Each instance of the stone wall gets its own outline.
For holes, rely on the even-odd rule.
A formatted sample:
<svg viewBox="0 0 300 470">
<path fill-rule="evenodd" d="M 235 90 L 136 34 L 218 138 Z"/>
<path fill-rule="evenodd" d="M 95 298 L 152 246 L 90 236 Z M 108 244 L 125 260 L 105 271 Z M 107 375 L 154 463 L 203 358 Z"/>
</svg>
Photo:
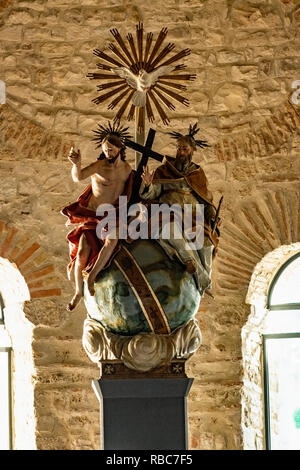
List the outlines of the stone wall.
<svg viewBox="0 0 300 470">
<path fill-rule="evenodd" d="M 138 21 L 142 21 L 146 32 L 152 31 L 155 37 L 163 26 L 168 26 L 168 41 L 175 42 L 175 51 L 189 47 L 192 52 L 184 61 L 189 72 L 198 74 L 196 80 L 190 83 L 186 92 L 191 107 L 177 104 L 175 112 L 167 112 L 171 122 L 168 128 L 157 117 L 152 126 L 157 130 L 154 150 L 173 154 L 174 147 L 166 133 L 169 129 L 181 131 L 197 120 L 202 135 L 212 146 L 195 154 L 195 160 L 203 166 L 216 202 L 224 194 L 222 236 L 214 268 L 214 299 L 204 297 L 197 315 L 203 336 L 203 346 L 188 362 L 188 374 L 195 379 L 189 398 L 189 443 L 191 449 L 243 449 L 242 415 L 243 369 L 241 331 L 247 320 L 251 308 L 245 302 L 248 287 L 254 267 L 270 250 L 299 241 L 299 107 L 291 101 L 293 81 L 300 79 L 300 6 L 296 0 L 168 0 L 162 3 L 155 0 L 147 4 L 130 0 L 38 0 L 26 1 L 8 0 L 0 2 L 0 79 L 6 82 L 7 103 L 0 106 L 1 243 L 0 256 L 14 262 L 27 283 L 32 299 L 24 304 L 24 315 L 32 326 L 34 404 L 36 416 L 35 445 L 38 449 L 99 449 L 99 405 L 91 387 L 91 380 L 99 375 L 97 367 L 88 361 L 81 344 L 82 325 L 86 314 L 82 304 L 71 314 L 64 309 L 73 289 L 66 276 L 68 257 L 65 220 L 58 211 L 76 197 L 84 186 L 72 182 L 66 154 L 71 144 L 81 147 L 84 165 L 91 162 L 98 156 L 90 137 L 98 122 L 104 123 L 114 115 L 105 105 L 97 106 L 91 100 L 97 95 L 96 82 L 86 79 L 86 73 L 96 71 L 97 60 L 91 51 L 96 48 L 107 51 L 112 38 L 109 30 L 117 27 L 123 36 L 134 31 Z M 134 154 L 128 150 L 128 162 L 134 163 Z M 134 122 L 129 122 L 131 133 Z"/>
</svg>

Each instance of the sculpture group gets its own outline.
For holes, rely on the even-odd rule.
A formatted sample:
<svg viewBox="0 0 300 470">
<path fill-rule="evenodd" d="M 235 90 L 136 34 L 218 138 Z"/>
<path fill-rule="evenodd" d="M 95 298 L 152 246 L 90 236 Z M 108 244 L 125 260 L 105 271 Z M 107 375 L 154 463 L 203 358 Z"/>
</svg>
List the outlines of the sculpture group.
<svg viewBox="0 0 300 470">
<path fill-rule="evenodd" d="M 101 148 L 99 159 L 82 169 L 80 150 L 71 149 L 68 157 L 72 164 L 72 176 L 74 181 L 91 180 L 76 202 L 64 208 L 61 212 L 69 218 L 67 224 L 76 224 L 68 236 L 70 251 L 69 275 L 75 276 L 75 294 L 66 308 L 73 310 L 84 295 L 88 316 L 85 325 L 83 343 L 89 356 L 96 362 L 109 359 L 119 359 L 130 368 L 146 371 L 176 357 L 187 358 L 200 346 L 201 334 L 194 317 L 202 297 L 205 293 L 210 293 L 211 283 L 212 261 L 218 244 L 220 220 L 202 168 L 191 159 L 197 147 L 207 147 L 206 141 L 196 139 L 197 127 L 191 125 L 187 134 L 171 133 L 177 144 L 176 156 L 170 157 L 166 156 L 161 164 L 151 173 L 144 159 L 141 163 L 144 167 L 134 171 L 126 161 L 126 146 L 134 148 L 134 143 L 130 140 L 126 128 L 108 125 L 99 127 L 96 140 Z M 202 244 L 193 246 L 183 227 L 184 220 L 175 217 L 167 219 L 160 218 L 154 239 L 142 240 L 119 237 L 130 222 L 130 214 L 125 221 L 120 215 L 125 208 L 120 206 L 120 201 L 126 201 L 127 205 L 138 202 L 149 212 L 153 204 L 159 207 L 190 207 L 192 223 L 190 227 L 193 234 L 202 233 Z M 115 291 L 126 285 L 137 301 L 126 306 L 126 296 L 121 299 Z M 110 217 L 98 208 L 113 207 L 115 224 L 110 225 Z M 199 205 L 205 210 L 201 225 L 195 216 L 195 211 Z M 177 295 L 165 301 L 166 293 L 162 297 L 163 284 L 166 292 L 178 289 Z M 155 255 L 159 257 L 160 268 L 153 268 Z M 106 300 L 104 293 L 112 292 L 110 301 Z M 145 213 L 141 212 L 138 218 L 141 224 Z M 187 296 L 194 294 L 192 305 Z M 151 219 L 147 214 L 146 220 L 150 225 Z M 105 219 L 100 231 L 98 225 Z M 137 248 L 144 244 L 143 251 Z M 117 306 L 124 301 L 123 308 Z"/>
<path fill-rule="evenodd" d="M 143 24 L 136 25 L 136 41 L 131 33 L 126 36 L 128 45 L 116 29 L 110 30 L 117 44 L 108 44 L 113 56 L 95 48 L 94 53 L 101 61 L 96 66 L 102 71 L 88 74 L 88 78 L 107 81 L 97 87 L 101 95 L 91 101 L 100 105 L 114 96 L 107 109 L 119 108 L 114 117 L 114 124 L 98 125 L 95 138 L 100 154 L 97 160 L 82 169 L 80 149 L 71 148 L 68 158 L 72 164 L 72 177 L 75 182 L 89 179 L 89 184 L 75 202 L 65 207 L 61 213 L 68 218 L 67 224 L 73 227 L 68 236 L 70 259 L 68 270 L 69 279 L 74 275 L 75 292 L 66 309 L 73 311 L 83 297 L 88 314 L 84 325 L 83 346 L 93 362 L 117 361 L 139 372 L 153 370 L 175 359 L 186 359 L 201 345 L 201 334 L 195 318 L 201 299 L 205 293 L 211 295 L 212 262 L 218 245 L 220 220 L 219 216 L 220 204 L 216 209 L 203 169 L 191 159 L 197 147 L 204 148 L 209 144 L 197 137 L 199 130 L 196 125 L 190 125 L 186 133 L 170 132 L 171 137 L 176 139 L 177 148 L 174 156 L 162 155 L 152 149 L 155 131 L 150 128 L 145 144 L 132 141 L 127 129 L 121 126 L 120 121 L 129 105 L 128 120 L 136 119 L 135 126 L 137 134 L 144 134 L 146 114 L 149 122 L 154 122 L 153 105 L 165 125 L 169 125 L 170 121 L 163 108 L 175 110 L 172 100 L 188 107 L 189 101 L 180 94 L 186 87 L 182 82 L 194 80 L 196 75 L 179 73 L 187 66 L 175 63 L 190 54 L 190 48 L 169 56 L 176 44 L 169 43 L 163 47 L 168 28 L 163 28 L 154 42 L 152 33 L 144 34 Z M 135 170 L 126 162 L 126 151 L 128 147 L 143 155 Z M 151 157 L 160 163 L 154 171 L 150 171 L 148 161 Z"/>
</svg>

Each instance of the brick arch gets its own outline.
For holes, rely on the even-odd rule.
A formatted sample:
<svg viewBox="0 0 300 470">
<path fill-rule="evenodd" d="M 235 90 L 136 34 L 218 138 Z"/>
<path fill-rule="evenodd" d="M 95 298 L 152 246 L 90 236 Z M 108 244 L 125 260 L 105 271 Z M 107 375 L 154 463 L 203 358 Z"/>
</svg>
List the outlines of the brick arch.
<svg viewBox="0 0 300 470">
<path fill-rule="evenodd" d="M 14 1 L 15 0 L 0 0 L 0 12 L 11 5 Z"/>
<path fill-rule="evenodd" d="M 61 292 L 59 280 L 59 276 L 56 272 L 55 266 L 50 261 L 49 256 L 45 250 L 36 242 L 30 233 L 17 229 L 14 225 L 5 223 L 3 220 L 0 220 L 0 256 L 7 259 L 12 263 L 16 265 L 26 282 L 30 293 L 30 299 L 34 299 L 48 297 L 61 296 Z"/>
<path fill-rule="evenodd" d="M 300 127 L 300 112 L 299 107 L 293 105 L 289 99 L 272 109 L 272 114 L 261 122 L 250 131 L 233 133 L 221 138 L 211 147 L 200 153 L 204 162 L 227 162 L 251 159 L 252 160 L 271 156 L 287 143 Z M 6 104 L 0 106 L 0 142 L 6 146 L 6 151 L 14 155 L 13 159 L 34 158 L 37 144 L 39 148 L 38 160 L 60 160 L 66 155 L 70 147 L 71 142 L 56 134 L 42 127 L 31 119 L 25 118 L 16 111 L 10 105 Z"/>
<path fill-rule="evenodd" d="M 50 161 L 62 159 L 67 153 L 70 147 L 70 142 L 68 142 L 60 136 L 43 128 L 29 119 L 22 116 L 18 113 L 9 105 L 5 104 L 0 106 L 0 141 L 2 144 L 2 149 L 0 149 L 0 154 L 4 147 L 4 153 L 12 155 L 11 159 L 18 160 L 28 158 L 35 159 L 37 145 L 39 150 L 37 158 L 44 161 L 50 160 Z"/>
<path fill-rule="evenodd" d="M 234 161 L 246 159 L 258 159 L 270 156 L 279 150 L 282 146 L 286 145 L 290 138 L 296 133 L 300 126 L 300 116 L 299 107 L 293 105 L 289 99 L 272 109 L 272 113 L 250 131 L 239 132 L 230 134 L 226 137 L 221 138 L 215 145 L 207 158 L 212 159 L 211 152 L 217 160 L 221 162 Z M 205 160 L 205 151 L 203 153 Z"/>
<path fill-rule="evenodd" d="M 259 191 L 241 201 L 234 209 L 230 217 L 224 221 L 218 254 L 216 261 L 217 282 L 216 291 L 216 296 L 239 295 L 245 298 L 254 268 L 266 254 L 283 245 L 290 245 L 300 241 L 300 191 L 286 190 L 281 189 L 277 191 Z"/>
<path fill-rule="evenodd" d="M 289 245 L 284 245 L 265 255 L 263 259 L 256 265 L 251 278 L 247 294 L 246 301 L 247 304 L 259 306 L 266 307 L 267 303 L 268 294 L 271 282 L 279 269 L 287 260 L 300 251 L 300 241 Z"/>
</svg>

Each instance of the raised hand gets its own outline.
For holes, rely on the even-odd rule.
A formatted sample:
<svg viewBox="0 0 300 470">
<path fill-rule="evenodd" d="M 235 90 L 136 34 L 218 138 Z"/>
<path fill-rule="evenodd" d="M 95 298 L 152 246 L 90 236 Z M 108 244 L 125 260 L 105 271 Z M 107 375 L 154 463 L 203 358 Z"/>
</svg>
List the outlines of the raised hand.
<svg viewBox="0 0 300 470">
<path fill-rule="evenodd" d="M 68 157 L 69 161 L 72 163 L 76 165 L 80 163 L 81 161 L 81 154 L 79 148 L 77 152 L 74 149 L 74 147 L 71 147 Z"/>
<path fill-rule="evenodd" d="M 148 166 L 144 166 L 143 169 L 144 170 L 142 174 L 142 179 L 145 185 L 148 186 L 152 183 L 154 175 L 154 171 L 150 172 Z"/>
</svg>

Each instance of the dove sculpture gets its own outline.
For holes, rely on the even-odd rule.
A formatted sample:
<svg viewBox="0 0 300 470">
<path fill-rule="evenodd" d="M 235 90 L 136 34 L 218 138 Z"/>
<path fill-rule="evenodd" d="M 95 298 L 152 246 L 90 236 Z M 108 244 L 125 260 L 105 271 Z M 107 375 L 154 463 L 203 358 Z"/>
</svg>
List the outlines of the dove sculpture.
<svg viewBox="0 0 300 470">
<path fill-rule="evenodd" d="M 175 67 L 166 65 L 167 66 L 161 66 L 149 73 L 144 70 L 145 69 L 140 69 L 138 75 L 134 74 L 129 68 L 125 67 L 116 67 L 110 69 L 112 72 L 120 77 L 125 79 L 130 87 L 137 90 L 132 97 L 132 102 L 135 106 L 140 107 L 144 107 L 146 104 L 146 95 L 148 90 L 157 82 L 158 78 L 171 72 L 175 69 Z"/>
</svg>

